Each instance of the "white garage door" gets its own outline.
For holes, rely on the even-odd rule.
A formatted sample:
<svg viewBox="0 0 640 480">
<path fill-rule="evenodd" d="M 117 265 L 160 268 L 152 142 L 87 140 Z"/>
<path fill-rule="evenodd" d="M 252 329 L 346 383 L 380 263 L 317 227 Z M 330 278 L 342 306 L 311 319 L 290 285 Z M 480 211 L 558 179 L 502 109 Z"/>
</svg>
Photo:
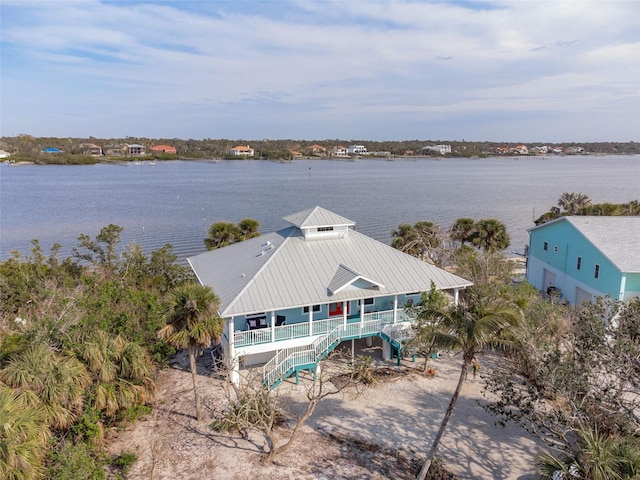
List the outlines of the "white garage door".
<svg viewBox="0 0 640 480">
<path fill-rule="evenodd" d="M 578 287 L 576 287 L 576 300 L 574 304 L 579 305 L 584 302 L 591 302 L 592 298 L 592 295 L 588 292 Z"/>
</svg>

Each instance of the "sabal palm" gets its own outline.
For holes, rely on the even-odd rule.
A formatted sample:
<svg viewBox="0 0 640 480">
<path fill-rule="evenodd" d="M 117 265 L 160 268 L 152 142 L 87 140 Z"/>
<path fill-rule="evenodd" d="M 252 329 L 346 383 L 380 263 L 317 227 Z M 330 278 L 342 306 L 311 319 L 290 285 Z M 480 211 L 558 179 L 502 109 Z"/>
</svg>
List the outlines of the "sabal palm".
<svg viewBox="0 0 640 480">
<path fill-rule="evenodd" d="M 400 224 L 397 229 L 392 231 L 392 247 L 399 250 L 414 256 L 418 256 L 419 252 L 417 245 L 417 235 L 412 225 L 406 224 Z"/>
<path fill-rule="evenodd" d="M 220 304 L 219 298 L 210 287 L 192 283 L 188 283 L 175 288 L 170 294 L 165 315 L 166 325 L 158 331 L 158 336 L 177 348 L 188 348 L 196 408 L 197 419 L 202 420 L 202 414 L 200 400 L 197 390 L 197 378 L 196 353 L 198 349 L 209 347 L 213 341 L 219 341 L 224 327 L 224 320 L 217 315 Z"/>
<path fill-rule="evenodd" d="M 461 245 L 471 241 L 475 232 L 475 223 L 473 219 L 469 218 L 459 218 L 452 226 L 450 230 L 450 236 L 452 240 L 460 242 Z"/>
<path fill-rule="evenodd" d="M 482 249 L 487 252 L 495 252 L 506 249 L 510 244 L 511 239 L 503 223 L 495 219 L 482 219 L 475 224 L 475 232 L 472 239 L 473 245 Z"/>
<path fill-rule="evenodd" d="M 30 392 L 21 394 L 16 390 L 0 385 L 0 477 L 9 480 L 26 480 L 42 478 L 44 471 L 42 460 L 45 452 L 48 439 L 50 435 L 47 425 L 47 414 L 42 406 L 33 406 L 25 397 L 33 394 Z"/>
<path fill-rule="evenodd" d="M 120 336 L 111 336 L 103 331 L 98 331 L 81 346 L 81 356 L 94 378 L 93 407 L 109 416 L 113 416 L 120 410 L 147 403 L 152 398 L 154 387 L 152 378 L 153 366 L 146 350 L 136 343 L 127 341 Z"/>
<path fill-rule="evenodd" d="M 55 352 L 48 346 L 44 344 L 37 344 L 28 348 L 13 359 L 0 373 L 0 380 L 9 386 L 24 391 L 31 391 L 45 410 L 48 423 L 55 428 L 68 428 L 82 412 L 85 390 L 91 384 L 91 379 L 84 365 L 75 357 Z"/>
<path fill-rule="evenodd" d="M 577 193 L 571 192 L 563 192 L 558 201 L 558 206 L 562 207 L 569 215 L 574 215 L 582 208 L 587 206 L 591 204 L 591 200 L 588 196 L 581 192 Z"/>
<path fill-rule="evenodd" d="M 517 326 L 521 320 L 521 312 L 515 307 L 506 303 L 477 300 L 466 308 L 462 305 L 440 310 L 425 311 L 420 314 L 429 319 L 436 325 L 432 337 L 434 346 L 450 350 L 459 350 L 462 354 L 462 362 L 459 380 L 422 469 L 418 476 L 418 480 L 424 480 L 437 450 L 441 439 L 453 411 L 469 368 L 474 362 L 477 355 L 486 350 L 509 348 L 511 344 L 505 335 L 508 329 Z"/>
<path fill-rule="evenodd" d="M 249 218 L 245 218 L 238 223 L 238 228 L 240 232 L 240 240 L 247 240 L 255 237 L 260 236 L 259 230 L 260 224 L 257 220 Z"/>
<path fill-rule="evenodd" d="M 216 222 L 210 226 L 208 238 L 204 240 L 206 248 L 209 250 L 220 248 L 234 243 L 238 241 L 241 233 L 238 227 L 234 224 L 230 222 Z"/>
<path fill-rule="evenodd" d="M 397 230 L 392 231 L 392 247 L 411 255 L 421 259 L 425 259 L 430 257 L 429 253 L 431 249 L 436 248 L 440 245 L 440 229 L 438 225 L 427 221 L 417 221 L 414 225 L 400 224 Z"/>
</svg>

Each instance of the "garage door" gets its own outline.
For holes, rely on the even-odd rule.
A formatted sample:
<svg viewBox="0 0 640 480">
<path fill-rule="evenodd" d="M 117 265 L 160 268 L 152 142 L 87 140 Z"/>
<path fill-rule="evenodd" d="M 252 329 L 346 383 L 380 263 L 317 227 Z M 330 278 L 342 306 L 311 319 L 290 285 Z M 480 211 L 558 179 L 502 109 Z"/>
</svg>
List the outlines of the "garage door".
<svg viewBox="0 0 640 480">
<path fill-rule="evenodd" d="M 576 287 L 576 300 L 574 304 L 579 305 L 584 302 L 591 302 L 592 298 L 592 295 L 588 292 L 578 287 Z"/>
</svg>

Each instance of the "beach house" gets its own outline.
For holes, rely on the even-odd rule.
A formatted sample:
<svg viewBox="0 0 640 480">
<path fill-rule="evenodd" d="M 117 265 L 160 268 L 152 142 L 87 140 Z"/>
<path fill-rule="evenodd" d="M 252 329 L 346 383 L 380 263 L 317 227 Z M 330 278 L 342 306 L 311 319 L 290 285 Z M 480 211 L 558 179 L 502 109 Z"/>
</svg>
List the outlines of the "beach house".
<svg viewBox="0 0 640 480">
<path fill-rule="evenodd" d="M 415 258 L 356 231 L 354 222 L 318 206 L 283 218 L 292 225 L 281 230 L 188 258 L 189 263 L 201 284 L 211 286 L 221 300 L 219 315 L 227 320 L 222 342 L 224 359 L 231 368 L 233 381 L 239 381 L 239 365 L 263 365 L 265 383 L 272 386 L 301 370 L 315 369 L 319 361 L 341 342 L 376 336 L 382 339 L 382 355 L 385 360 L 399 355 L 402 348 L 400 340 L 406 337 L 411 319 L 403 307 L 420 299 L 420 292 L 428 291 L 432 285 L 449 293 L 453 301 L 457 301 L 459 291 L 471 285 L 469 281 Z"/>
<path fill-rule="evenodd" d="M 539 225 L 529 230 L 530 240 L 527 264 L 527 280 L 540 291 L 560 295 L 570 303 L 579 304 L 585 301 L 590 301 L 597 296 L 608 296 L 617 300 L 626 300 L 640 295 L 640 216 L 564 216 L 550 222 Z"/>
</svg>

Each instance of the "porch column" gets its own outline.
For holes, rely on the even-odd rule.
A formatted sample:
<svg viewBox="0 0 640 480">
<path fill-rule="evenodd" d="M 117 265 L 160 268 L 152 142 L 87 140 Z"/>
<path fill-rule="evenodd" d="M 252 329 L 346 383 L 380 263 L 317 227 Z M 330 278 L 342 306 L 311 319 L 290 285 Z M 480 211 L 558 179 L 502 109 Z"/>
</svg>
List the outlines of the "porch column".
<svg viewBox="0 0 640 480">
<path fill-rule="evenodd" d="M 459 300 L 459 288 L 455 288 L 454 291 L 454 305 L 457 306 L 458 306 Z"/>
<path fill-rule="evenodd" d="M 364 321 L 364 317 L 365 305 L 364 299 L 361 299 L 359 300 L 360 304 L 360 322 L 361 326 L 360 327 L 362 331 Z"/>
<path fill-rule="evenodd" d="M 272 311 L 271 314 L 270 324 L 271 326 L 271 341 L 272 343 L 275 342 L 275 322 L 276 318 L 275 311 Z"/>
<path fill-rule="evenodd" d="M 343 322 L 344 330 L 346 330 L 347 322 L 347 302 L 345 301 L 342 302 L 343 312 Z"/>
<path fill-rule="evenodd" d="M 394 324 L 397 323 L 397 319 L 398 301 L 398 296 L 396 295 L 394 295 L 393 302 L 393 322 Z"/>
</svg>

